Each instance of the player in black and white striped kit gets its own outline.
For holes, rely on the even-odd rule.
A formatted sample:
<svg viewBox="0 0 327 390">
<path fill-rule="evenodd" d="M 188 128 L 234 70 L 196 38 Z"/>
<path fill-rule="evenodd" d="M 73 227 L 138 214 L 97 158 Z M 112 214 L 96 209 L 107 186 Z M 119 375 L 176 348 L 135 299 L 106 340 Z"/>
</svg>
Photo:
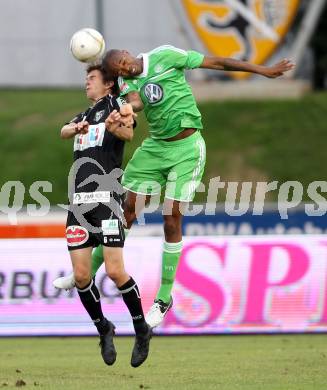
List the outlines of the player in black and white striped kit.
<svg viewBox="0 0 327 390">
<path fill-rule="evenodd" d="M 139 291 L 135 281 L 125 272 L 123 259 L 124 233 L 122 221 L 122 188 L 119 182 L 120 171 L 116 172 L 121 166 L 125 141 L 131 140 L 133 136 L 134 113 L 130 105 L 122 105 L 116 97 L 112 95 L 115 89 L 116 81 L 109 78 L 100 66 L 92 66 L 87 69 L 86 86 L 86 95 L 94 104 L 61 128 L 61 138 L 66 139 L 74 138 L 74 164 L 70 174 L 69 208 L 66 229 L 66 239 L 73 266 L 75 282 L 81 301 L 99 332 L 102 357 L 106 364 L 111 365 L 116 361 L 116 352 L 113 342 L 115 325 L 104 317 L 101 307 L 100 296 L 91 272 L 91 261 L 92 249 L 99 244 L 103 245 L 107 275 L 115 282 L 132 317 L 136 336 L 130 364 L 135 367 L 142 364 L 148 356 L 151 331 L 144 318 Z"/>
</svg>

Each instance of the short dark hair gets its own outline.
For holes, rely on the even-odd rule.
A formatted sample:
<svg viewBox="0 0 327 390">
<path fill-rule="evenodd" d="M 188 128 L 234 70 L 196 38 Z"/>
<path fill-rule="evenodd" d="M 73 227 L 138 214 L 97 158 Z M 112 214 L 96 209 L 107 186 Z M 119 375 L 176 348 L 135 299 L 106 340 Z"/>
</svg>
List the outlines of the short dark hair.
<svg viewBox="0 0 327 390">
<path fill-rule="evenodd" d="M 121 54 L 121 50 L 116 49 L 112 49 L 108 51 L 107 51 L 104 56 L 103 60 L 103 64 L 107 63 L 111 63 L 110 64 L 116 61 L 120 58 Z"/>
<path fill-rule="evenodd" d="M 92 71 L 97 70 L 101 73 L 103 81 L 104 83 L 112 81 L 114 82 L 114 84 L 111 88 L 111 90 L 112 94 L 118 96 L 119 94 L 118 78 L 116 77 L 114 77 L 106 71 L 106 69 L 101 65 L 103 64 L 91 64 L 87 66 L 86 71 L 87 74 L 91 73 Z"/>
<path fill-rule="evenodd" d="M 119 61 L 119 60 L 121 57 L 121 50 L 116 49 L 112 49 L 108 51 L 107 51 L 104 56 L 102 61 L 102 65 L 107 72 L 112 72 L 117 76 L 116 72 L 117 71 L 113 70 Z"/>
</svg>

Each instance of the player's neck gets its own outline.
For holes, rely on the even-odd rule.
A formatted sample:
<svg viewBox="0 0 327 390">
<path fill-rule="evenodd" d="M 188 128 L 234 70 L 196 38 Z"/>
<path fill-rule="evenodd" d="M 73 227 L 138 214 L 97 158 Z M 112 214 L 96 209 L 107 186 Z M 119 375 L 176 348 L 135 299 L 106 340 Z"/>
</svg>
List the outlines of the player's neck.
<svg viewBox="0 0 327 390">
<path fill-rule="evenodd" d="M 93 107 L 99 100 L 100 100 L 106 96 L 111 94 L 111 90 L 110 89 L 107 93 L 103 94 L 100 95 L 100 96 L 92 98 L 89 99 L 92 104 Z"/>
</svg>

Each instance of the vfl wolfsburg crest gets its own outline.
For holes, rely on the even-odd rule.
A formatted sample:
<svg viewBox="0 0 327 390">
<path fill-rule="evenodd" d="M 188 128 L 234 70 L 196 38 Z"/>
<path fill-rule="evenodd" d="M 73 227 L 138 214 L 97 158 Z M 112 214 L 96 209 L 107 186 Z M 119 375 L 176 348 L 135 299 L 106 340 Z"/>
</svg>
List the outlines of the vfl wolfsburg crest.
<svg viewBox="0 0 327 390">
<path fill-rule="evenodd" d="M 258 64 L 264 63 L 272 54 L 280 44 L 292 25 L 295 16 L 298 10 L 301 0 L 198 0 L 182 0 L 185 12 L 196 34 L 211 55 L 231 57 L 252 62 Z M 231 73 L 232 77 L 239 78 L 243 78 L 247 75 L 243 73 Z"/>
<path fill-rule="evenodd" d="M 162 87 L 158 84 L 154 83 L 149 83 L 144 86 L 144 94 L 148 100 L 150 104 L 154 104 L 157 103 L 161 101 L 163 97 L 163 91 Z"/>
</svg>

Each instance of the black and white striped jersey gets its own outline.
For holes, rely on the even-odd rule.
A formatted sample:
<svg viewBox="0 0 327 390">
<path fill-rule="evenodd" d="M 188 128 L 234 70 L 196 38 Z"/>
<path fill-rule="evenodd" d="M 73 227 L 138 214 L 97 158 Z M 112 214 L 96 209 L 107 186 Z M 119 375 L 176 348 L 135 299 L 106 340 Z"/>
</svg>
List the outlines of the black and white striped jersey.
<svg viewBox="0 0 327 390">
<path fill-rule="evenodd" d="M 124 142 L 105 129 L 105 120 L 114 109 L 119 110 L 122 103 L 119 98 L 108 95 L 95 102 L 97 103 L 85 111 L 78 114 L 68 123 L 78 123 L 83 120 L 89 121 L 89 130 L 87 134 L 76 134 L 74 141 L 74 157 L 75 167 L 74 180 L 75 178 L 74 192 L 93 192 L 99 189 L 97 182 L 92 182 L 81 187 L 79 185 L 92 175 L 100 175 L 109 174 L 115 168 L 121 168 L 124 148 Z M 106 190 L 102 188 L 100 190 Z"/>
</svg>

